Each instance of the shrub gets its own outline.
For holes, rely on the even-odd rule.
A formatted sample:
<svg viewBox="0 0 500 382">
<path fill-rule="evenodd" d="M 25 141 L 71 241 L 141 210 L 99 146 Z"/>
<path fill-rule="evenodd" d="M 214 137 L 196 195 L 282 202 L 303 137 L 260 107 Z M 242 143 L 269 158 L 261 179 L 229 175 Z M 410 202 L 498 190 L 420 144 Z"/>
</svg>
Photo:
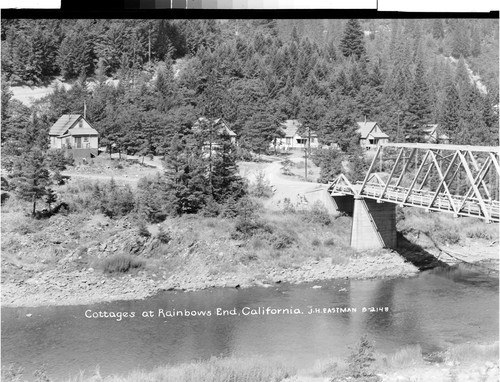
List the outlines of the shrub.
<svg viewBox="0 0 500 382">
<path fill-rule="evenodd" d="M 315 238 L 313 239 L 311 244 L 314 246 L 319 246 L 321 245 L 321 241 L 317 238 Z"/>
<path fill-rule="evenodd" d="M 466 232 L 466 237 L 474 239 L 474 238 L 481 239 L 492 240 L 496 237 L 495 236 L 492 232 L 490 232 L 483 227 L 478 225 L 472 226 L 467 227 Z"/>
<path fill-rule="evenodd" d="M 281 168 L 281 172 L 285 175 L 293 175 L 291 169 L 294 165 L 294 163 L 288 159 L 286 160 L 281 162 L 282 167 Z"/>
<path fill-rule="evenodd" d="M 216 217 L 220 215 L 224 208 L 211 197 L 209 197 L 205 205 L 202 209 L 201 212 L 202 216 L 207 217 Z M 227 216 L 230 217 L 234 217 L 232 216 Z M 231 213 L 228 214 L 231 215 Z"/>
<path fill-rule="evenodd" d="M 168 244 L 171 240 L 172 238 L 170 232 L 163 230 L 165 229 L 161 226 L 160 225 L 159 230 L 157 236 L 156 236 L 159 241 L 164 244 Z"/>
<path fill-rule="evenodd" d="M 133 257 L 130 255 L 117 255 L 106 259 L 103 263 L 103 269 L 105 273 L 111 273 L 109 274 L 118 273 L 125 273 L 132 269 L 138 269 L 144 267 L 144 261 Z"/>
<path fill-rule="evenodd" d="M 328 212 L 324 206 L 320 201 L 316 201 L 310 209 L 304 210 L 302 212 L 306 221 L 313 223 L 316 223 L 324 225 L 331 225 L 332 220 Z"/>
<path fill-rule="evenodd" d="M 113 179 L 112 179 L 101 192 L 100 206 L 102 213 L 111 218 L 127 215 L 135 209 L 135 202 L 134 195 L 131 189 L 127 186 L 123 188 L 117 186 Z"/>
<path fill-rule="evenodd" d="M 231 234 L 231 238 L 236 239 L 247 239 L 258 234 L 262 235 L 271 234 L 274 232 L 274 228 L 263 220 L 257 219 L 238 219 L 236 223 L 234 228 L 234 232 Z"/>
<path fill-rule="evenodd" d="M 349 375 L 354 378 L 359 380 L 376 381 L 380 379 L 373 373 L 372 365 L 375 360 L 373 350 L 374 352 L 374 347 L 368 340 L 367 336 L 363 334 L 356 348 L 352 349 L 350 354 L 347 359 Z"/>
<path fill-rule="evenodd" d="M 169 210 L 172 210 L 171 205 L 167 197 L 165 184 L 165 180 L 159 175 L 152 177 L 145 177 L 140 179 L 137 186 L 137 197 L 136 201 L 138 214 L 149 222 L 152 223 L 158 223 L 164 220 L 167 216 Z"/>
<path fill-rule="evenodd" d="M 250 189 L 250 194 L 256 197 L 263 198 L 270 198 L 274 194 L 274 190 L 269 181 L 265 178 L 265 174 L 263 171 L 259 171 L 256 175 L 255 183 L 251 184 Z"/>
<path fill-rule="evenodd" d="M 284 249 L 290 247 L 297 242 L 297 236 L 295 232 L 291 231 L 279 230 L 281 231 L 276 232 L 269 237 L 269 240 L 274 249 Z"/>
<path fill-rule="evenodd" d="M 151 235 L 146 225 L 143 221 L 140 221 L 138 224 L 138 235 L 144 237 L 150 237 Z"/>
<path fill-rule="evenodd" d="M 296 208 L 289 198 L 284 198 L 282 202 L 283 203 L 282 212 L 286 214 L 291 214 L 296 213 Z M 278 203 L 281 204 L 281 201 Z"/>
<path fill-rule="evenodd" d="M 335 246 L 335 242 L 333 238 L 329 238 L 324 241 L 324 246 Z"/>
</svg>

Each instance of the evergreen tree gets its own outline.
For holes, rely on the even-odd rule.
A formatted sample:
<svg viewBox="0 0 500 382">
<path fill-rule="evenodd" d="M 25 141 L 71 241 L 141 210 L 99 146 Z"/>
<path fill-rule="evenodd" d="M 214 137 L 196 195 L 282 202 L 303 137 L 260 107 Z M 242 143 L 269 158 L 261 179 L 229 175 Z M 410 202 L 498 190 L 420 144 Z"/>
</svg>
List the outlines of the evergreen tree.
<svg viewBox="0 0 500 382">
<path fill-rule="evenodd" d="M 455 23 L 453 30 L 452 41 L 452 50 L 451 52 L 452 56 L 458 59 L 461 56 L 466 57 L 470 56 L 470 49 L 471 51 L 470 42 L 470 38 L 468 30 L 467 21 L 463 19 L 458 19 Z"/>
<path fill-rule="evenodd" d="M 467 93 L 469 88 L 472 86 L 467 68 L 464 57 L 462 55 L 458 62 L 456 72 L 455 81 L 458 87 L 459 91 L 460 97 L 463 97 Z"/>
<path fill-rule="evenodd" d="M 471 86 L 465 94 L 461 103 L 459 129 L 456 144 L 481 145 L 486 145 L 491 142 L 491 138 L 489 134 L 489 130 L 484 120 L 484 111 L 482 98 L 479 92 L 475 86 Z"/>
<path fill-rule="evenodd" d="M 444 104 L 443 105 L 441 119 L 440 118 L 442 130 L 453 142 L 458 133 L 458 130 L 460 118 L 460 99 L 456 84 L 452 81 L 446 83 Z"/>
<path fill-rule="evenodd" d="M 46 162 L 45 154 L 39 148 L 32 148 L 34 149 L 24 152 L 23 154 L 16 162 L 14 166 L 14 171 L 12 175 L 12 183 L 18 196 L 22 199 L 32 203 L 32 216 L 36 216 L 36 205 L 37 201 L 47 194 L 50 183 L 50 177 Z"/>
<path fill-rule="evenodd" d="M 344 152 L 350 152 L 354 147 L 359 146 L 359 133 L 357 135 L 355 123 L 350 112 L 350 105 L 348 100 L 337 97 L 335 103 L 336 107 L 328 110 L 324 117 L 320 126 L 320 143 L 327 145 L 336 145 Z"/>
<path fill-rule="evenodd" d="M 93 54 L 91 42 L 88 34 L 84 26 L 71 30 L 64 38 L 59 48 L 56 62 L 60 70 L 62 76 L 67 79 L 78 77 L 82 72 L 88 75 L 92 73 L 93 69 Z"/>
<path fill-rule="evenodd" d="M 444 30 L 443 23 L 442 19 L 434 19 L 432 23 L 432 34 L 435 39 L 440 39 L 444 38 Z"/>
<path fill-rule="evenodd" d="M 366 52 L 364 42 L 364 34 L 360 24 L 357 19 L 351 19 L 347 22 L 343 37 L 340 43 L 340 49 L 345 57 L 354 56 L 357 60 L 364 56 Z"/>
<path fill-rule="evenodd" d="M 471 53 L 473 57 L 478 57 L 481 53 L 481 40 L 480 31 L 478 27 L 477 26 L 473 26 L 471 30 Z"/>
<path fill-rule="evenodd" d="M 417 63 L 412 91 L 410 95 L 405 123 L 405 135 L 409 141 L 416 142 L 420 141 L 422 138 L 421 128 L 423 124 L 430 122 L 430 117 L 431 113 L 429 92 L 423 60 L 424 59 L 420 56 Z"/>
</svg>

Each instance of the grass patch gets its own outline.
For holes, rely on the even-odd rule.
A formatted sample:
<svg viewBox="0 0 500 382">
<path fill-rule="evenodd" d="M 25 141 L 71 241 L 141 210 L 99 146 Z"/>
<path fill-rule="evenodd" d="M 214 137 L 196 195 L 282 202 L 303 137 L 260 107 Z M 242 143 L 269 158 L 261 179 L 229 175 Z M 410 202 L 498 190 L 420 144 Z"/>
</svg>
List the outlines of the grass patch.
<svg viewBox="0 0 500 382">
<path fill-rule="evenodd" d="M 500 343 L 496 342 L 491 344 L 465 344 L 453 345 L 446 351 L 445 356 L 447 361 L 460 362 L 464 362 L 479 361 L 483 362 L 490 361 L 498 361 L 499 355 L 499 344 Z"/>
<path fill-rule="evenodd" d="M 423 364 L 424 362 L 421 346 L 417 344 L 418 345 L 410 345 L 403 348 L 394 353 L 387 356 L 383 356 L 382 359 L 384 364 L 383 367 L 388 367 L 394 369 L 406 368 L 414 366 Z"/>
<path fill-rule="evenodd" d="M 115 274 L 116 273 L 126 273 L 134 269 L 138 269 L 144 267 L 145 262 L 130 255 L 115 255 L 115 256 L 108 258 L 104 260 L 102 266 L 105 273 Z"/>
<path fill-rule="evenodd" d="M 462 238 L 467 237 L 473 239 L 477 239 L 498 240 L 498 224 L 489 224 L 481 220 L 473 218 L 455 218 L 450 214 L 429 212 L 416 208 L 403 208 L 398 215 L 397 229 L 405 235 L 412 234 L 418 238 L 421 234 L 425 234 L 438 244 L 458 244 Z"/>
<path fill-rule="evenodd" d="M 87 382 L 99 380 L 105 382 L 150 382 L 155 381 L 172 382 L 260 382 L 281 381 L 295 374 L 296 372 L 295 368 L 278 359 L 255 357 L 253 358 L 215 358 L 205 361 L 188 363 L 176 366 L 166 366 L 157 368 L 152 371 L 135 371 L 125 376 L 110 376 L 102 378 L 96 370 L 96 375 L 89 377 L 82 375 L 70 380 L 73 382 Z"/>
</svg>

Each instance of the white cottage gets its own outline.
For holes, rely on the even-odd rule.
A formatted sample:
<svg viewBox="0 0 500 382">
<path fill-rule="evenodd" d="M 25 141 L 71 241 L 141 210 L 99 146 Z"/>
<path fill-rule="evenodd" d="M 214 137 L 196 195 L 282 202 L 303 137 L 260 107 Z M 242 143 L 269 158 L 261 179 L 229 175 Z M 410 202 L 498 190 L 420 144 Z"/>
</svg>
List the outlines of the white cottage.
<svg viewBox="0 0 500 382">
<path fill-rule="evenodd" d="M 68 114 L 60 117 L 50 129 L 49 134 L 50 144 L 50 148 L 55 149 L 85 149 L 97 152 L 99 134 L 82 115 L 76 114 Z"/>
<path fill-rule="evenodd" d="M 368 150 L 377 147 L 381 143 L 388 143 L 390 137 L 382 131 L 376 122 L 370 122 L 366 121 L 364 122 L 357 122 L 358 127 L 357 131 L 360 135 L 360 146 Z"/>
<path fill-rule="evenodd" d="M 309 145 L 308 140 L 310 135 L 310 148 L 317 148 L 319 144 L 317 133 L 311 130 L 309 134 L 306 129 L 302 129 L 302 125 L 299 121 L 295 120 L 287 120 L 280 124 L 285 135 L 285 136 L 277 139 L 276 143 L 279 147 L 287 149 L 298 148 L 304 149 L 303 148 Z"/>
</svg>

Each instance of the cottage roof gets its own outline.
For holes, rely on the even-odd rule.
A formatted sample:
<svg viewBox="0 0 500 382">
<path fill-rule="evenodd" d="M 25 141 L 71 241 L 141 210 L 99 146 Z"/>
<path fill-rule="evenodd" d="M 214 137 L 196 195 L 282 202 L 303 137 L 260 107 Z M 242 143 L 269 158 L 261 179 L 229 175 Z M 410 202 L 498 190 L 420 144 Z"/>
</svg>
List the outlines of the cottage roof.
<svg viewBox="0 0 500 382">
<path fill-rule="evenodd" d="M 99 135 L 99 134 L 95 129 L 91 128 L 72 128 L 74 129 L 70 129 L 66 135 L 65 133 L 65 136 L 69 136 L 70 135 L 74 136 L 81 135 Z"/>
<path fill-rule="evenodd" d="M 365 121 L 367 122 L 357 122 L 358 126 L 358 130 L 357 131 L 361 136 L 362 139 L 366 139 L 367 137 L 377 124 L 377 122 L 371 122 Z"/>
<path fill-rule="evenodd" d="M 373 138 L 388 138 L 390 137 L 386 134 L 382 132 L 373 132 L 368 135 L 375 137 Z"/>
<path fill-rule="evenodd" d="M 220 118 L 213 120 L 214 126 L 218 127 L 218 133 L 221 134 L 226 134 L 232 137 L 236 137 L 236 133 L 230 129 L 227 125 L 227 123 L 221 118 Z M 193 127 L 196 131 L 197 130 L 202 122 L 208 122 L 208 119 L 205 117 L 201 117 L 194 123 Z"/>
<path fill-rule="evenodd" d="M 49 130 L 49 135 L 53 135 L 58 136 L 66 132 L 66 130 L 73 126 L 82 116 L 79 114 L 71 115 L 73 114 L 65 114 L 60 117 Z"/>
<path fill-rule="evenodd" d="M 430 135 L 434 134 L 438 126 L 438 124 L 427 124 L 423 130 L 425 132 L 429 134 Z"/>
<path fill-rule="evenodd" d="M 301 126 L 300 122 L 296 120 L 286 120 L 285 122 L 281 123 L 283 131 L 284 131 L 285 135 L 285 137 L 293 137 Z"/>
</svg>

